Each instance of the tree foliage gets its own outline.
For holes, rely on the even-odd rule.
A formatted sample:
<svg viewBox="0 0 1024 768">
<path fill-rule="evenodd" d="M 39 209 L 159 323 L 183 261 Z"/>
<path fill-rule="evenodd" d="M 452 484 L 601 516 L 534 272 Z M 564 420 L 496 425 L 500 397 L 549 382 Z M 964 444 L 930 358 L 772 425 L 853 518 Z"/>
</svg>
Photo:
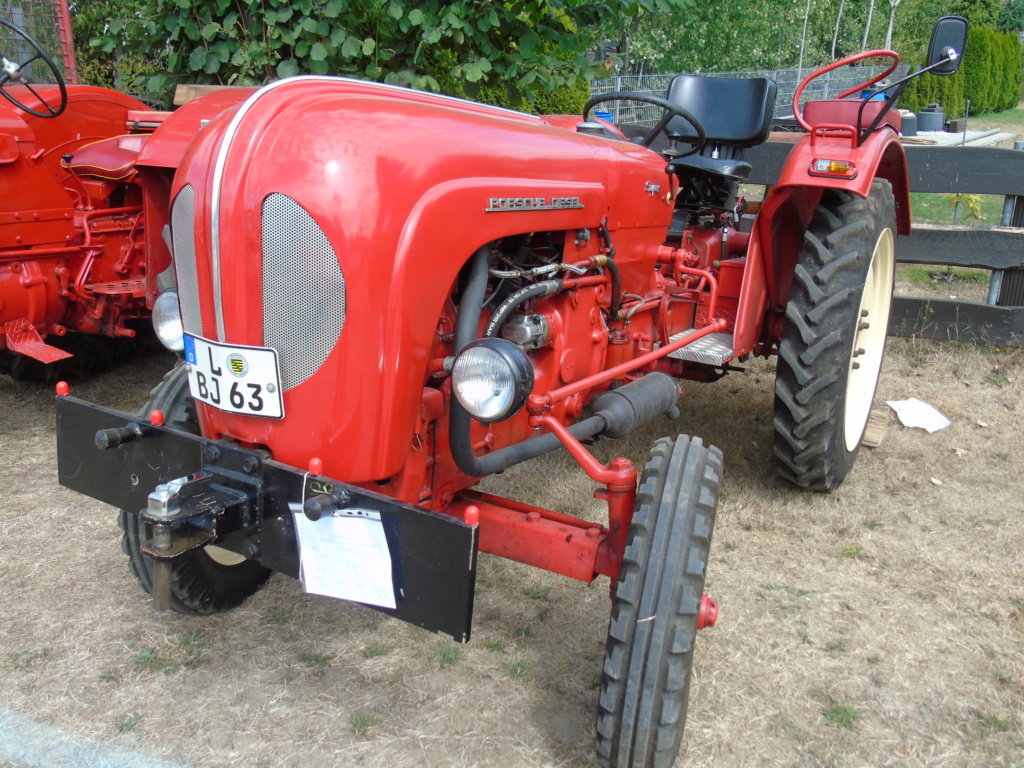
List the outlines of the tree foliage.
<svg viewBox="0 0 1024 768">
<path fill-rule="evenodd" d="M 1006 32 L 1018 32 L 1024 30 L 1024 0 L 1007 0 L 1002 7 L 998 19 L 997 25 L 1000 30 Z"/>
<path fill-rule="evenodd" d="M 445 3 L 429 0 L 145 0 L 140 13 L 127 27 L 128 47 L 151 57 L 166 52 L 166 71 L 152 74 L 146 86 L 153 91 L 177 81 L 251 85 L 301 73 L 343 75 L 436 91 L 444 90 L 443 82 L 473 98 L 487 89 L 498 89 L 509 103 L 517 104 L 558 89 L 579 87 L 594 71 L 606 72 L 606 64 L 585 58 L 598 22 L 606 15 L 630 16 L 643 7 L 669 7 L 667 0 L 512 0 L 500 3 L 479 0 Z M 99 39 L 100 49 L 110 49 L 118 30 L 107 29 Z"/>
</svg>

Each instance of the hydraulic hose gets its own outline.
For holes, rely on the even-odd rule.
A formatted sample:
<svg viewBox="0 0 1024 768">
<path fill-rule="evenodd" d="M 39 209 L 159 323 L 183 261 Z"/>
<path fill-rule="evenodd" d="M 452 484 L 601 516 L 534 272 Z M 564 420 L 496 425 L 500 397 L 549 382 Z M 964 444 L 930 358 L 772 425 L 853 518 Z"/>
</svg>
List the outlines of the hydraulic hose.
<svg viewBox="0 0 1024 768">
<path fill-rule="evenodd" d="M 485 337 L 494 337 L 501 326 L 518 306 L 530 299 L 555 293 L 562 290 L 563 284 L 561 280 L 556 279 L 543 281 L 526 286 L 520 289 L 507 298 L 497 309 L 489 320 L 484 332 Z"/>
<path fill-rule="evenodd" d="M 610 318 L 613 320 L 618 319 L 621 303 L 621 278 L 618 266 L 612 258 L 608 257 L 606 261 L 603 265 L 607 268 L 611 276 L 612 292 L 610 302 Z"/>
</svg>

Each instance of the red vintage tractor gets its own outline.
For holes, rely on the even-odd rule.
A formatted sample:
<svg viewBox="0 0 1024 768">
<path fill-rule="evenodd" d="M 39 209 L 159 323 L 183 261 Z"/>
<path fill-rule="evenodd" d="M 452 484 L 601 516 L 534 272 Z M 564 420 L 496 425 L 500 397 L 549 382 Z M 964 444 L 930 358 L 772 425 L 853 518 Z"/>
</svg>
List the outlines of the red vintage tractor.
<svg viewBox="0 0 1024 768">
<path fill-rule="evenodd" d="M 135 99 L 108 89 L 65 84 L 60 68 L 30 33 L 0 18 L 0 39 L 6 47 L 0 84 L 0 169 L 6 191 L 0 207 L 0 369 L 16 375 L 54 374 L 52 364 L 80 353 L 74 367 L 103 365 L 127 345 L 106 342 L 134 337 L 140 325 L 146 331 L 149 303 L 158 293 L 158 276 L 170 266 L 170 254 L 158 228 L 146 229 L 146 207 L 166 210 L 171 176 L 137 170 L 133 164 L 160 119 L 149 107 Z"/>
<path fill-rule="evenodd" d="M 743 208 L 737 189 L 752 169 L 740 154 L 768 137 L 775 91 L 774 82 L 679 76 L 665 99 L 639 97 L 662 110 L 659 122 L 633 143 L 607 121 L 563 117 L 541 118 L 430 94 L 331 77 L 299 77 L 199 98 L 155 130 L 134 166 L 143 177 L 162 162 L 177 168 L 168 196 L 176 287 L 162 294 L 154 318 L 161 340 L 184 354 L 138 418 L 77 400 L 61 385 L 57 405 L 60 482 L 117 507 L 131 569 L 158 607 L 199 615 L 231 609 L 256 591 L 274 570 L 302 579 L 308 591 L 368 603 L 397 618 L 466 642 L 470 634 L 477 552 L 493 553 L 587 582 L 610 576 L 612 603 L 597 722 L 597 752 L 606 766 L 670 766 L 682 742 L 696 630 L 714 624 L 718 606 L 702 592 L 723 468 L 720 451 L 688 436 L 657 440 L 641 475 L 627 458 L 601 464 L 585 443 L 620 436 L 677 405 L 677 378 L 715 380 L 748 355 L 778 355 L 775 426 L 781 473 L 799 486 L 828 491 L 842 482 L 856 457 L 879 375 L 893 279 L 895 237 L 910 230 L 906 164 L 893 105 L 903 81 L 888 86 L 884 100 L 860 98 L 882 75 L 830 101 L 807 103 L 800 118 L 807 131 L 747 232 L 736 228 Z M 609 509 L 605 526 L 472 490 L 481 477 L 563 447 L 595 482 Z M 949 16 L 935 29 L 930 69 L 955 72 L 967 29 L 964 20 Z M 880 55 L 898 61 L 895 53 L 871 51 L 832 66 Z M 668 144 L 661 154 L 647 147 L 664 133 Z M 164 226 L 146 210 L 147 231 Z M 638 96 L 612 93 L 596 103 Z"/>
</svg>

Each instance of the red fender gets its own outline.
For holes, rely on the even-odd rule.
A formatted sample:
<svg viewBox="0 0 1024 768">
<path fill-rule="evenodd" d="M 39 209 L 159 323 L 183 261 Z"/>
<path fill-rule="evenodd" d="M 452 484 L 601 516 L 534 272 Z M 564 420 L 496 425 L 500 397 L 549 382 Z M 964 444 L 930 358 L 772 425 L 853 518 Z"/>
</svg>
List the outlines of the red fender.
<svg viewBox="0 0 1024 768">
<path fill-rule="evenodd" d="M 754 222 L 747 258 L 747 274 L 740 297 L 735 330 L 735 350 L 740 354 L 753 350 L 759 341 L 777 341 L 781 327 L 776 323 L 763 323 L 764 312 L 769 311 L 781 317 L 788 301 L 791 282 L 804 233 L 825 188 L 846 190 L 866 198 L 875 178 L 884 178 L 892 184 L 897 216 L 897 230 L 900 235 L 909 235 L 911 231 L 908 171 L 905 153 L 894 130 L 886 126 L 869 136 L 861 146 L 854 146 L 856 133 L 851 126 L 819 125 L 812 134 L 804 137 L 794 146 L 776 184 L 767 195 Z M 852 178 L 839 178 L 813 174 L 813 162 L 821 159 L 834 160 L 851 163 L 854 170 Z M 761 328 L 767 328 L 767 336 L 758 337 Z"/>
</svg>

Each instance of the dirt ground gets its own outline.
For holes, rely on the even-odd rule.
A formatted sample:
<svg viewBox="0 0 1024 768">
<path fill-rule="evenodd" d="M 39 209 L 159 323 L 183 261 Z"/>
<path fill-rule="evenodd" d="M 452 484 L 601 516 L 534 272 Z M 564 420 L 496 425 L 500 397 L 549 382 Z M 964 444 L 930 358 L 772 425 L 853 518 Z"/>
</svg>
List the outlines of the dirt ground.
<svg viewBox="0 0 1024 768">
<path fill-rule="evenodd" d="M 775 481 L 770 467 L 773 366 L 763 362 L 713 385 L 689 385 L 678 422 L 661 419 L 631 440 L 600 445 L 600 456 L 625 455 L 643 462 L 650 442 L 663 433 L 690 432 L 724 448 L 727 468 L 709 568 L 708 591 L 722 603 L 719 626 L 700 635 L 682 766 L 1024 766 L 1024 581 L 1022 577 L 1024 353 L 892 339 L 879 395 L 883 399 L 921 398 L 941 409 L 953 425 L 932 435 L 891 422 L 881 447 L 865 451 L 844 486 L 832 495 L 801 494 Z M 155 613 L 126 567 L 114 510 L 56 486 L 51 388 L 0 377 L 0 585 L 0 707 L 75 734 L 182 764 L 254 768 L 332 766 L 592 766 L 594 713 L 608 611 L 607 579 L 589 585 L 481 555 L 473 641 L 462 648 L 362 607 L 303 594 L 300 584 L 280 575 L 237 611 L 205 620 Z M 487 490 L 596 519 L 604 513 L 589 484 L 563 455 L 537 460 L 484 483 Z M 81 397 L 134 412 L 170 363 L 158 354 L 74 386 Z"/>
</svg>

